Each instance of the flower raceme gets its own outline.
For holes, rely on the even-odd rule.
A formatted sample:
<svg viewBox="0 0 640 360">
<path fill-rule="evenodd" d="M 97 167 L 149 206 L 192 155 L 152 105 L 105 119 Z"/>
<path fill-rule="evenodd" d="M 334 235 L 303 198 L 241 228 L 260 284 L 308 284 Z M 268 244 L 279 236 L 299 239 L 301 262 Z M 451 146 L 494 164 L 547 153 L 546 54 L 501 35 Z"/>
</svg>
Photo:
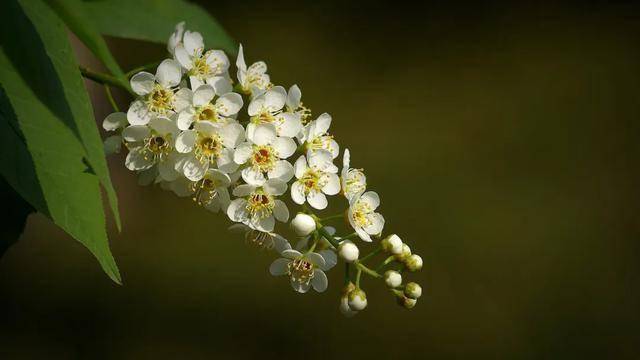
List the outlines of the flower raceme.
<svg viewBox="0 0 640 360">
<path fill-rule="evenodd" d="M 274 276 L 286 276 L 295 291 L 305 294 L 310 288 L 322 293 L 328 286 L 327 272 L 335 266 L 340 258 L 345 267 L 345 285 L 339 307 L 344 315 L 353 316 L 367 307 L 367 297 L 361 285 L 362 274 L 382 280 L 399 304 L 407 308 L 413 307 L 423 291 L 417 283 L 402 284 L 404 271 L 414 272 L 422 269 L 422 258 L 416 254 L 395 234 L 382 238 L 385 220 L 377 210 L 381 203 L 377 192 L 367 190 L 367 179 L 362 169 L 351 168 L 351 154 L 344 148 L 341 170 L 333 163 L 340 153 L 339 144 L 329 132 L 332 117 L 324 112 L 314 119 L 311 109 L 303 105 L 301 89 L 295 84 L 288 89 L 272 82 L 265 62 L 258 61 L 247 67 L 242 45 L 235 63 L 237 68 L 236 83 L 229 74 L 230 62 L 224 51 L 205 48 L 205 41 L 200 33 L 186 29 L 184 23 L 179 23 L 168 41 L 167 48 L 171 58 L 161 61 L 154 74 L 144 71 L 133 75 L 130 80 L 132 90 L 137 96 L 126 111 L 113 113 L 104 119 L 103 128 L 111 134 L 105 141 L 105 151 L 112 154 L 127 149 L 125 166 L 139 175 L 139 183 L 145 185 L 155 183 L 181 197 L 190 197 L 198 205 L 210 211 L 224 213 L 234 224 L 230 229 L 241 232 L 247 242 L 280 255 L 268 269 Z M 290 218 L 289 207 L 297 207 L 290 225 L 297 239 L 294 250 L 289 241 L 277 232 L 277 222 L 287 223 Z M 326 210 L 332 198 L 340 199 L 346 208 L 335 215 L 322 217 L 312 210 Z M 341 219 L 347 231 L 338 237 L 335 226 L 325 226 L 324 223 Z M 364 255 L 358 247 L 371 242 L 376 248 Z M 387 254 L 381 263 L 373 267 L 370 262 L 380 254 Z M 286 203 L 289 194 L 293 203 Z"/>
</svg>

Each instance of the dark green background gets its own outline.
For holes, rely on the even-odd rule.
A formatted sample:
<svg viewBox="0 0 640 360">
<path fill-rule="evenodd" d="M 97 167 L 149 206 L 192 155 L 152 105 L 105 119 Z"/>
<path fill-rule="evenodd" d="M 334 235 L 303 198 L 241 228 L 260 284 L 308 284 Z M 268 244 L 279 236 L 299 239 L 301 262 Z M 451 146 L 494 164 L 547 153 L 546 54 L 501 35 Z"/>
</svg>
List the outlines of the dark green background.
<svg viewBox="0 0 640 360">
<path fill-rule="evenodd" d="M 318 114 L 325 111 L 334 115 L 333 131 L 341 144 L 350 146 L 354 165 L 365 168 L 371 188 L 381 193 L 388 230 L 398 232 L 425 259 L 425 269 L 413 279 L 423 285 L 424 295 L 412 312 L 397 307 L 380 282 L 364 281 L 370 299 L 368 309 L 353 319 L 344 319 L 337 311 L 342 269 L 330 273 L 330 290 L 322 294 L 295 294 L 284 279 L 270 277 L 266 269 L 274 256 L 257 251 L 225 231 L 228 222 L 160 189 L 138 187 L 134 176 L 124 168 L 122 155 L 109 160 L 120 203 L 124 231 L 119 235 L 111 222 L 109 237 L 126 285 L 118 287 L 105 276 L 87 251 L 40 215 L 30 216 L 24 236 L 0 261 L 0 358 L 289 358 L 367 357 L 372 358 L 636 358 L 640 356 L 639 222 L 638 161 L 640 153 L 640 6 L 626 2 L 567 5 L 430 4 L 419 7 L 412 3 L 274 2 L 229 2 L 206 5 L 232 35 L 245 45 L 247 61 L 266 60 L 274 82 L 288 86 L 296 82 L 303 89 L 303 101 Z M 112 39 L 110 44 L 126 68 L 162 57 L 164 47 Z M 110 111 L 100 88 L 88 82 L 99 121 Z M 96 67 L 96 60 L 79 46 L 81 62 Z"/>
</svg>

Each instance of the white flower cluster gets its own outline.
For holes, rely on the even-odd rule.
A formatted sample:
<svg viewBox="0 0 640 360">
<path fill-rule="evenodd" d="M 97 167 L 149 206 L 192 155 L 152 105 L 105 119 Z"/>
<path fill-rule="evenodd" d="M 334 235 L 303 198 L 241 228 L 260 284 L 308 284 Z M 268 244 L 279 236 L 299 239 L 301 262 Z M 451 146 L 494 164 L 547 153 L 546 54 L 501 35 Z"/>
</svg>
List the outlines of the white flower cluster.
<svg viewBox="0 0 640 360">
<path fill-rule="evenodd" d="M 190 196 L 198 204 L 213 212 L 223 212 L 235 224 L 230 228 L 243 232 L 247 240 L 263 248 L 274 249 L 282 256 L 270 265 L 271 275 L 288 275 L 292 287 L 302 294 L 312 288 L 319 292 L 326 290 L 328 283 L 325 273 L 337 264 L 338 256 L 346 263 L 347 284 L 340 308 L 348 316 L 366 307 L 366 295 L 360 287 L 361 273 L 384 279 L 404 307 L 413 307 L 422 290 L 414 282 L 402 287 L 402 271 L 418 271 L 422 265 L 421 257 L 411 254 L 409 248 L 395 235 L 382 240 L 371 254 L 359 260 L 360 251 L 353 238 L 368 242 L 380 239 L 385 223 L 384 217 L 376 211 L 380 204 L 378 193 L 368 190 L 364 170 L 350 167 L 350 152 L 344 149 L 341 172 L 334 163 L 341 149 L 329 131 L 332 119 L 326 112 L 313 119 L 311 111 L 301 103 L 301 90 L 296 84 L 287 89 L 272 82 L 264 62 L 256 62 L 247 67 L 241 45 L 236 62 L 237 71 L 236 82 L 230 77 L 230 60 L 222 50 L 207 50 L 201 33 L 185 30 L 181 22 L 169 39 L 168 50 L 172 57 L 161 62 L 154 74 L 144 71 L 131 76 L 131 89 L 137 96 L 126 112 L 113 113 L 104 120 L 103 128 L 115 134 L 104 140 L 107 153 L 119 152 L 123 143 L 128 152 L 125 163 L 128 169 L 138 173 L 141 185 L 156 183 L 180 196 Z M 276 221 L 286 223 L 290 217 L 287 195 L 294 204 L 302 206 L 290 223 L 299 240 L 294 249 L 286 238 L 275 233 Z M 346 197 L 347 208 L 343 213 L 323 219 L 312 212 L 328 208 L 328 197 L 340 195 Z M 334 228 L 322 225 L 323 221 L 344 218 L 352 233 L 338 238 Z M 364 265 L 365 259 L 384 251 L 390 255 L 376 271 Z M 377 271 L 395 264 L 400 268 L 381 274 Z M 355 285 L 351 281 L 351 273 L 355 274 Z"/>
</svg>

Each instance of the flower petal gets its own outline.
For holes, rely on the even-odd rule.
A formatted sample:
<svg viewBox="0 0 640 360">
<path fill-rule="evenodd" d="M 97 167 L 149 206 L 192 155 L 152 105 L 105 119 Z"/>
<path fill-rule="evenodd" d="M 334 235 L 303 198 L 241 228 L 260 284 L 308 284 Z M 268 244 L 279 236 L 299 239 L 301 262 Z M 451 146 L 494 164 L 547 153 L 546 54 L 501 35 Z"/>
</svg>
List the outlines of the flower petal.
<svg viewBox="0 0 640 360">
<path fill-rule="evenodd" d="M 294 164 L 294 173 L 296 178 L 299 179 L 303 177 L 308 167 L 307 168 L 307 164 L 306 157 L 302 154 L 296 161 Z"/>
<path fill-rule="evenodd" d="M 384 218 L 381 214 L 377 213 L 372 213 L 367 216 L 367 217 L 371 224 L 363 228 L 369 234 L 373 235 L 377 235 L 381 233 L 384 227 L 385 222 Z"/>
<path fill-rule="evenodd" d="M 284 160 L 279 160 L 275 165 L 273 169 L 269 171 L 267 175 L 269 179 L 277 179 L 282 181 L 286 183 L 293 177 L 294 172 L 293 167 L 288 161 Z"/>
<path fill-rule="evenodd" d="M 250 139 L 252 142 L 260 146 L 269 144 L 276 139 L 276 130 L 274 124 L 260 124 L 256 126 L 251 138 Z"/>
<path fill-rule="evenodd" d="M 291 197 L 294 202 L 300 205 L 304 204 L 306 200 L 306 197 L 304 193 L 304 188 L 303 184 L 298 181 L 295 181 L 291 186 Z"/>
<path fill-rule="evenodd" d="M 152 117 L 152 113 L 148 109 L 145 103 L 141 100 L 135 100 L 130 106 L 127 112 L 127 119 L 130 125 L 146 125 Z"/>
<path fill-rule="evenodd" d="M 300 117 L 300 115 L 291 113 L 283 113 L 279 115 L 280 123 L 278 126 L 278 135 L 291 138 L 295 137 L 302 129 L 302 123 Z"/>
<path fill-rule="evenodd" d="M 272 143 L 273 148 L 277 151 L 278 155 L 281 159 L 285 159 L 291 156 L 295 152 L 297 148 L 296 144 L 293 139 L 286 137 L 276 137 Z"/>
<path fill-rule="evenodd" d="M 227 214 L 230 220 L 236 222 L 240 222 L 245 223 L 248 219 L 248 214 L 246 210 L 247 200 L 240 198 L 238 199 L 234 199 L 229 205 L 227 209 Z"/>
<path fill-rule="evenodd" d="M 273 215 L 269 216 L 268 216 L 261 218 L 259 218 L 255 217 L 251 219 L 250 220 L 249 226 L 250 226 L 257 230 L 265 232 L 271 232 L 274 230 L 275 224 L 275 219 Z"/>
<path fill-rule="evenodd" d="M 326 263 L 323 257 L 319 254 L 314 252 L 311 252 L 306 254 L 305 253 L 304 257 L 316 266 L 321 268 L 322 267 L 326 265 Z"/>
<path fill-rule="evenodd" d="M 113 131 L 117 130 L 126 126 L 128 122 L 126 113 L 122 112 L 116 112 L 108 115 L 103 121 L 102 125 L 104 130 L 109 131 Z"/>
<path fill-rule="evenodd" d="M 289 259 L 296 259 L 301 257 L 303 255 L 299 251 L 291 249 L 292 250 L 286 250 L 281 253 L 282 256 Z"/>
<path fill-rule="evenodd" d="M 198 32 L 194 32 L 187 30 L 183 36 L 183 41 L 185 49 L 189 55 L 195 55 L 201 53 L 204 48 L 204 43 L 202 35 Z"/>
<path fill-rule="evenodd" d="M 125 165 L 128 169 L 132 171 L 137 170 L 142 170 L 149 169 L 153 164 L 152 160 L 146 158 L 140 148 L 136 148 L 130 150 L 125 160 Z"/>
<path fill-rule="evenodd" d="M 261 186 L 265 183 L 266 179 L 263 174 L 260 170 L 253 167 L 247 167 L 242 170 L 242 179 L 248 184 L 255 186 Z"/>
<path fill-rule="evenodd" d="M 180 130 L 189 130 L 195 119 L 194 113 L 191 108 L 183 111 L 178 114 L 177 125 Z"/>
<path fill-rule="evenodd" d="M 210 163 L 207 161 L 202 162 L 195 158 L 196 157 L 191 156 L 184 161 L 183 168 L 183 173 L 189 180 L 194 181 L 198 181 L 203 178 L 204 175 L 208 169 Z"/>
<path fill-rule="evenodd" d="M 176 60 L 170 59 L 166 59 L 160 63 L 156 71 L 156 79 L 158 83 L 165 87 L 170 88 L 179 85 L 182 77 L 182 72 L 180 64 Z"/>
<path fill-rule="evenodd" d="M 216 107 L 219 113 L 224 116 L 232 116 L 238 113 L 243 106 L 243 102 L 242 98 L 239 94 L 235 93 L 228 93 L 223 95 L 218 99 L 216 101 Z"/>
<path fill-rule="evenodd" d="M 325 173 L 325 176 L 327 176 L 327 181 L 325 185 L 322 189 L 322 192 L 326 194 L 327 195 L 335 195 L 339 193 L 340 191 L 341 186 L 340 185 L 340 181 L 339 177 L 335 174 L 329 173 Z"/>
<path fill-rule="evenodd" d="M 319 191 L 311 190 L 307 196 L 307 200 L 311 207 L 316 208 L 314 209 L 322 210 L 326 208 L 328 204 L 328 202 L 326 197 L 326 195 Z"/>
<path fill-rule="evenodd" d="M 275 200 L 274 205 L 273 214 L 276 219 L 281 222 L 287 222 L 290 216 L 289 211 L 286 205 L 283 201 L 279 200 Z"/>
<path fill-rule="evenodd" d="M 301 99 L 301 92 L 298 86 L 294 84 L 295 85 L 291 86 L 288 92 L 286 103 L 287 107 L 292 111 L 293 111 L 299 107 Z"/>
<path fill-rule="evenodd" d="M 268 194 L 272 195 L 279 196 L 285 193 L 287 188 L 287 182 L 276 179 L 271 179 L 266 181 L 265 181 L 263 185 L 262 186 L 265 192 Z"/>
<path fill-rule="evenodd" d="M 215 97 L 215 92 L 214 88 L 210 85 L 202 85 L 197 87 L 193 94 L 193 106 L 199 107 L 207 104 Z"/>
<path fill-rule="evenodd" d="M 287 274 L 288 270 L 288 266 L 291 261 L 288 259 L 283 258 L 279 258 L 274 261 L 270 266 L 269 271 L 271 275 L 275 276 L 279 276 Z"/>
<path fill-rule="evenodd" d="M 133 91 L 137 94 L 142 96 L 150 93 L 153 89 L 155 85 L 155 80 L 156 80 L 154 75 L 148 72 L 139 72 L 131 77 L 130 82 L 131 87 Z"/>
<path fill-rule="evenodd" d="M 327 249 L 319 252 L 319 254 L 323 257 L 325 261 L 325 265 L 320 268 L 324 271 L 327 271 L 334 267 L 337 263 L 337 256 L 335 252 L 331 250 Z"/>
<path fill-rule="evenodd" d="M 190 89 L 186 88 L 182 88 L 176 92 L 174 98 L 174 108 L 176 112 L 181 112 L 192 105 L 193 97 L 193 93 Z"/>
<path fill-rule="evenodd" d="M 359 201 L 362 201 L 366 203 L 370 206 L 372 210 L 374 210 L 379 207 L 380 203 L 380 199 L 378 194 L 376 192 L 372 191 L 368 191 L 361 195 L 361 196 Z"/>
<path fill-rule="evenodd" d="M 245 142 L 245 143 L 240 144 L 235 150 L 234 154 L 233 155 L 233 160 L 238 164 L 242 164 L 246 163 L 251 156 L 253 151 L 252 146 L 250 143 Z"/>
<path fill-rule="evenodd" d="M 190 55 L 185 48 L 183 44 L 179 44 L 175 47 L 174 54 L 176 59 L 180 64 L 183 67 L 187 70 L 191 70 L 193 67 L 193 63 Z"/>
<path fill-rule="evenodd" d="M 133 142 L 142 141 L 150 135 L 150 131 L 147 126 L 137 125 L 130 125 L 123 130 L 122 135 L 123 139 L 128 142 Z"/>
<path fill-rule="evenodd" d="M 297 282 L 292 279 L 290 279 L 290 283 L 292 287 L 296 292 L 301 293 L 305 293 L 311 288 L 311 284 L 309 283 L 303 283 Z"/>
<path fill-rule="evenodd" d="M 234 196 L 239 197 L 245 197 L 251 194 L 256 188 L 257 187 L 252 185 L 246 184 L 240 184 L 234 188 L 232 192 Z"/>
<path fill-rule="evenodd" d="M 177 152 L 184 153 L 188 153 L 192 151 L 197 137 L 196 131 L 190 130 L 186 130 L 176 137 L 175 148 Z"/>
<path fill-rule="evenodd" d="M 221 128 L 219 132 L 223 143 L 225 147 L 234 149 L 233 148 L 237 147 L 240 143 L 244 141 L 245 131 L 244 127 L 238 123 L 229 123 Z"/>
<path fill-rule="evenodd" d="M 149 127 L 154 130 L 159 134 L 164 135 L 170 134 L 175 135 L 180 131 L 177 127 L 175 122 L 168 118 L 163 116 L 158 116 L 160 117 L 155 117 L 151 119 L 149 123 Z"/>
<path fill-rule="evenodd" d="M 318 292 L 323 292 L 327 289 L 328 285 L 328 280 L 326 275 L 323 271 L 319 269 L 315 269 L 314 272 L 314 276 L 311 282 L 312 285 L 314 289 Z"/>
<path fill-rule="evenodd" d="M 275 86 L 269 90 L 265 93 L 264 106 L 271 112 L 280 111 L 284 106 L 286 101 L 287 95 L 286 90 L 281 86 Z"/>
</svg>

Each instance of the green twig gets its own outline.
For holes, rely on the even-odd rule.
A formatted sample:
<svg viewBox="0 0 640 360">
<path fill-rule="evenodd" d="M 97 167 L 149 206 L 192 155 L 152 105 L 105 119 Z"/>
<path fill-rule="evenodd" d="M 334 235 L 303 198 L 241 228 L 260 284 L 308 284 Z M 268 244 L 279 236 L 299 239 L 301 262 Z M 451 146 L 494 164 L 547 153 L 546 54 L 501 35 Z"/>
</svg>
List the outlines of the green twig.
<svg viewBox="0 0 640 360">
<path fill-rule="evenodd" d="M 361 263 L 359 262 L 357 262 L 355 263 L 358 270 L 366 273 L 371 276 L 375 277 L 376 278 L 381 278 L 382 276 L 377 272 L 367 267 Z"/>
<path fill-rule="evenodd" d="M 320 219 L 322 222 L 331 220 L 336 219 L 344 218 L 344 214 L 343 213 L 339 213 L 341 214 L 338 214 L 330 216 L 323 218 Z"/>
<path fill-rule="evenodd" d="M 106 95 L 110 103 L 114 110 L 114 111 L 118 112 L 120 111 L 118 106 L 114 99 L 110 89 L 109 85 L 105 84 L 104 86 Z"/>
<path fill-rule="evenodd" d="M 80 66 L 80 69 L 82 76 L 93 81 L 104 85 L 108 85 L 118 87 L 126 90 L 133 95 L 135 95 L 131 89 L 128 83 L 124 83 L 117 78 L 111 75 L 92 71 L 84 67 Z"/>
<path fill-rule="evenodd" d="M 379 247 L 377 248 L 370 253 L 363 257 L 358 261 L 363 262 L 372 257 L 376 255 L 382 251 L 382 250 L 381 246 L 377 246 Z"/>
<path fill-rule="evenodd" d="M 337 249 L 339 245 L 339 243 L 326 229 L 321 223 L 317 222 L 318 229 L 317 231 L 326 239 Z"/>
</svg>

